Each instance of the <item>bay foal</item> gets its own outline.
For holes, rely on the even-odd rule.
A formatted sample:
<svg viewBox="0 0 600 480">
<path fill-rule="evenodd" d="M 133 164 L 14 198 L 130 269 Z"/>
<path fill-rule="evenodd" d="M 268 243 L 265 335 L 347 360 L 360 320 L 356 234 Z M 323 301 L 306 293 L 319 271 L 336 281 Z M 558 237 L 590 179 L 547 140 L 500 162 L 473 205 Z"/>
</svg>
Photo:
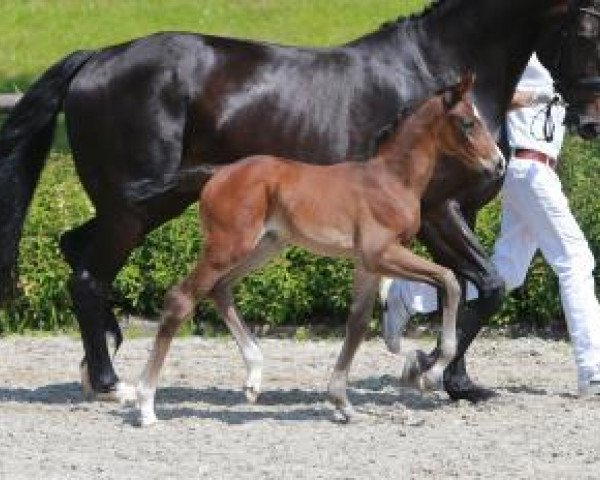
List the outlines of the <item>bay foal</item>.
<svg viewBox="0 0 600 480">
<path fill-rule="evenodd" d="M 355 264 L 353 300 L 347 325 L 347 335 L 329 385 L 329 398 L 348 421 L 354 412 L 346 394 L 348 371 L 355 352 L 362 340 L 375 298 L 381 276 L 401 277 L 427 282 L 440 288 L 444 298 L 442 343 L 437 361 L 419 380 L 422 387 L 438 383 L 445 368 L 454 356 L 456 347 L 455 322 L 461 290 L 452 271 L 413 254 L 408 246 L 420 228 L 420 200 L 434 173 L 438 160 L 446 155 L 459 159 L 464 167 L 497 171 L 503 167 L 504 161 L 494 141 L 476 114 L 466 95 L 473 83 L 472 76 L 466 76 L 460 83 L 420 104 L 411 114 L 402 117 L 379 142 L 375 156 L 366 163 L 346 163 L 329 166 L 315 166 L 266 155 L 252 156 L 218 170 L 202 190 L 200 208 L 205 240 L 201 257 L 191 274 L 166 294 L 161 323 L 151 355 L 139 381 L 137 389 L 142 425 L 155 423 L 154 400 L 158 377 L 171 341 L 178 328 L 201 298 L 208 297 L 213 300 L 240 348 L 249 372 L 245 388 L 249 400 L 254 401 L 259 393 L 262 369 L 262 355 L 258 346 L 235 308 L 231 284 L 291 243 L 319 254 L 354 258 Z"/>
</svg>

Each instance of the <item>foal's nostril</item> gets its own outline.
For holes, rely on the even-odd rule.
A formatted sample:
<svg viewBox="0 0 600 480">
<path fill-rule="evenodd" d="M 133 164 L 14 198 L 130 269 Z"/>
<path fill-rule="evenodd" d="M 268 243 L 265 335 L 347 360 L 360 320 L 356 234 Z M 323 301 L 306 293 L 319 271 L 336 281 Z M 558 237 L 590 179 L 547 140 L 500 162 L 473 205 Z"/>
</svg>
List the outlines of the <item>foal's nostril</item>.
<svg viewBox="0 0 600 480">
<path fill-rule="evenodd" d="M 500 156 L 496 161 L 496 172 L 499 176 L 503 176 L 505 174 L 506 168 L 506 161 L 504 156 Z"/>
<path fill-rule="evenodd" d="M 495 173 L 499 176 L 504 176 L 504 175 L 506 171 L 507 164 L 506 159 L 499 147 L 496 147 L 496 155 L 494 163 L 495 167 Z"/>
</svg>

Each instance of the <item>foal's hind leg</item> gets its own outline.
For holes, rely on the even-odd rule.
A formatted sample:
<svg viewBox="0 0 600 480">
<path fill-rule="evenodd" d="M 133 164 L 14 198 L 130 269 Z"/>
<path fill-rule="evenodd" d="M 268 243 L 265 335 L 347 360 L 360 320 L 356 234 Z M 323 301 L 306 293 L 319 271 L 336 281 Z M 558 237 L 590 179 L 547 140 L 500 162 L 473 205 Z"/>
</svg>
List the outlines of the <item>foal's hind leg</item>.
<svg viewBox="0 0 600 480">
<path fill-rule="evenodd" d="M 347 389 L 348 373 L 354 356 L 364 337 L 377 293 L 380 277 L 369 273 L 361 266 L 357 266 L 354 273 L 353 297 L 346 328 L 347 334 L 328 386 L 328 393 L 329 399 L 334 405 L 345 421 L 350 421 L 354 414 L 354 410 L 347 396 Z"/>
<path fill-rule="evenodd" d="M 157 421 L 154 410 L 154 400 L 159 374 L 173 338 L 183 321 L 192 313 L 197 301 L 208 294 L 222 274 L 208 266 L 206 262 L 201 262 L 191 274 L 179 284 L 171 289 L 165 297 L 160 324 L 150 356 L 139 380 L 136 388 L 141 417 L 140 422 L 142 426 L 153 424 Z"/>
</svg>

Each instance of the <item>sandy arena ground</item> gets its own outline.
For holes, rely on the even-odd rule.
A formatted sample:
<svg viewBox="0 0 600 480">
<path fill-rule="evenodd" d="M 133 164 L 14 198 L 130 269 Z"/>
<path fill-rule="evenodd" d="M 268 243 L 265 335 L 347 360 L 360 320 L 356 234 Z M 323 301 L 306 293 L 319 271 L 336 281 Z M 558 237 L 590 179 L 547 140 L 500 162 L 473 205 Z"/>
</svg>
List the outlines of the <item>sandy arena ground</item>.
<svg viewBox="0 0 600 480">
<path fill-rule="evenodd" d="M 449 402 L 443 393 L 425 396 L 394 385 L 401 361 L 387 352 L 379 339 L 367 342 L 359 352 L 351 377 L 351 399 L 364 418 L 350 425 L 334 424 L 331 408 L 324 400 L 324 390 L 341 342 L 337 340 L 298 343 L 290 340 L 262 339 L 266 362 L 263 395 L 257 405 L 247 405 L 240 389 L 245 373 L 234 343 L 228 339 L 177 339 L 166 365 L 157 397 L 158 425 L 145 429 L 134 426 L 137 412 L 131 407 L 82 401 L 78 381 L 79 341 L 67 337 L 0 339 L 0 479 L 199 479 L 324 479 L 489 478 L 600 479 L 600 399 L 576 399 L 574 368 L 568 343 L 532 339 L 479 339 L 470 355 L 470 369 L 481 383 L 496 388 L 500 396 L 482 405 Z M 127 340 L 115 364 L 125 380 L 135 379 L 147 356 L 151 339 Z"/>
</svg>

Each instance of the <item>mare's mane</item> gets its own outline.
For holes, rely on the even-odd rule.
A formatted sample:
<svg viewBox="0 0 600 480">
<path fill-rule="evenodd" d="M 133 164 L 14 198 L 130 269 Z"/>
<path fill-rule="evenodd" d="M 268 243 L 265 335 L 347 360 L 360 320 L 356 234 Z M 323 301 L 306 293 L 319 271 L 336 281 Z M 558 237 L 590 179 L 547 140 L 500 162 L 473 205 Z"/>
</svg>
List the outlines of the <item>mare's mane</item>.
<svg viewBox="0 0 600 480">
<path fill-rule="evenodd" d="M 424 9 L 419 12 L 406 15 L 400 15 L 394 20 L 387 21 L 381 24 L 380 30 L 386 30 L 392 28 L 394 28 L 400 24 L 410 21 L 418 20 L 440 10 L 442 7 L 446 7 L 455 0 L 432 0 Z"/>
</svg>

